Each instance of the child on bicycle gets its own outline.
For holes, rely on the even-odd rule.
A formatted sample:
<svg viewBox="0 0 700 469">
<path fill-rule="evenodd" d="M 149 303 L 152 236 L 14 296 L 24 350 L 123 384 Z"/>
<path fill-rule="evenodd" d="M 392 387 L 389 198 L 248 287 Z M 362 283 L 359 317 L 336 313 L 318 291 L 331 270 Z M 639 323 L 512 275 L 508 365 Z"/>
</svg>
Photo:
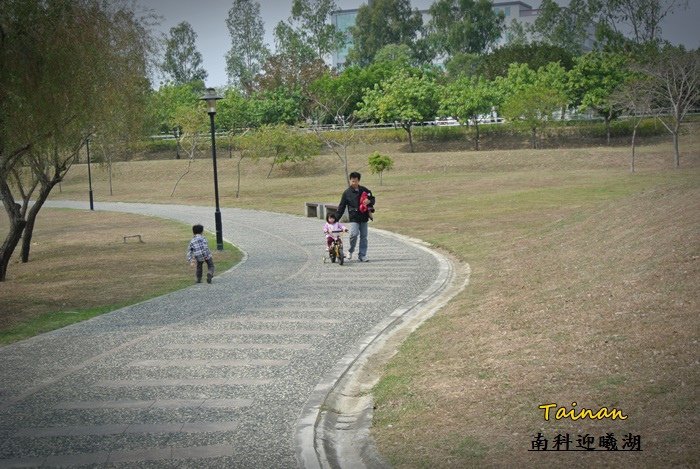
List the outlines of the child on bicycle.
<svg viewBox="0 0 700 469">
<path fill-rule="evenodd" d="M 334 213 L 329 213 L 326 217 L 326 222 L 323 227 L 323 231 L 326 235 L 326 241 L 327 245 L 326 250 L 328 251 L 332 245 L 337 236 L 337 232 L 347 232 L 348 230 L 343 224 L 336 220 Z"/>
</svg>

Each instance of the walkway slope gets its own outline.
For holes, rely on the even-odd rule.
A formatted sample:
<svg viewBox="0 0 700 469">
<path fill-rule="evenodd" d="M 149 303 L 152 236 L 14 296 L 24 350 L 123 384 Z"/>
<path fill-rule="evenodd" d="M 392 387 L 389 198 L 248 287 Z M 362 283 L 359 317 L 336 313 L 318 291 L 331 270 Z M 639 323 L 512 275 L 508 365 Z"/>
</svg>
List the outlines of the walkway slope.
<svg viewBox="0 0 700 469">
<path fill-rule="evenodd" d="M 0 348 L 0 467 L 95 465 L 135 467 L 297 467 L 294 428 L 314 388 L 367 333 L 398 309 L 410 306 L 437 279 L 439 267 L 435 257 L 424 249 L 370 229 L 370 263 L 349 262 L 344 266 L 322 262 L 321 220 L 235 209 L 222 209 L 224 237 L 245 251 L 244 261 L 231 271 L 216 276 L 212 285 L 200 284 L 21 342 Z M 189 224 L 200 222 L 211 229 L 214 221 L 211 208 L 141 204 L 99 203 L 98 210 L 128 212 L 174 219 Z M 84 203 L 51 201 L 47 206 L 87 209 Z M 183 275 L 192 275 L 184 260 L 187 239 L 183 241 Z"/>
</svg>

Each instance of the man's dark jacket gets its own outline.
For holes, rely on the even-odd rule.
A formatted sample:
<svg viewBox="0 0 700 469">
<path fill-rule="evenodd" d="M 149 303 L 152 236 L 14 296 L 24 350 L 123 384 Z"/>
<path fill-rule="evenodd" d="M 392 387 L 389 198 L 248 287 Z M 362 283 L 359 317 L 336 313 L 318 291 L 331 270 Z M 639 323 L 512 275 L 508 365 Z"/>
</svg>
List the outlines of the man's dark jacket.
<svg viewBox="0 0 700 469">
<path fill-rule="evenodd" d="M 368 222 L 370 214 L 370 211 L 362 212 L 359 209 L 361 193 L 366 192 L 370 202 L 370 206 L 374 206 L 375 198 L 370 190 L 365 187 L 360 185 L 357 190 L 353 190 L 351 186 L 347 188 L 342 195 L 336 214 L 335 213 L 336 220 L 340 220 L 347 206 L 349 221 L 352 222 Z"/>
</svg>

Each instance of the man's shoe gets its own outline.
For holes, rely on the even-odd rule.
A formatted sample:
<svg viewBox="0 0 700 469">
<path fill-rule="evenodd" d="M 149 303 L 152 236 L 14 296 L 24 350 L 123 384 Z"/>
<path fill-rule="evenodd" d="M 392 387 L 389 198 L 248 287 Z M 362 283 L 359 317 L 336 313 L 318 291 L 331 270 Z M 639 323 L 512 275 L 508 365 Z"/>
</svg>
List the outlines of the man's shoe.
<svg viewBox="0 0 700 469">
<path fill-rule="evenodd" d="M 347 252 L 345 257 L 347 260 L 351 260 L 352 258 L 352 254 L 354 253 L 350 252 Z"/>
<path fill-rule="evenodd" d="M 359 262 L 369 262 L 369 260 L 366 256 L 364 257 L 358 257 Z"/>
<path fill-rule="evenodd" d="M 212 274 L 208 273 L 207 276 L 207 283 L 210 284 L 212 283 Z"/>
</svg>

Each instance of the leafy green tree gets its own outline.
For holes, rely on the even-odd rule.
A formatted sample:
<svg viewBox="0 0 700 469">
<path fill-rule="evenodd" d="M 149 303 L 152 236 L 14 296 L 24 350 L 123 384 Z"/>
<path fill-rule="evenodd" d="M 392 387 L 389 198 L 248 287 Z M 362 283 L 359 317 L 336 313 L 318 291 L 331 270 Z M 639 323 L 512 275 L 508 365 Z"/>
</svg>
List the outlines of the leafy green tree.
<svg viewBox="0 0 700 469">
<path fill-rule="evenodd" d="M 494 83 L 498 91 L 499 99 L 499 103 L 515 94 L 521 94 L 532 85 L 536 84 L 537 78 L 537 72 L 529 67 L 527 64 L 514 63 L 509 66 L 507 76 L 498 76 L 494 79 Z"/>
<path fill-rule="evenodd" d="M 505 39 L 505 46 L 524 46 L 530 43 L 530 38 L 529 40 L 527 29 L 525 24 L 520 21 L 513 19 L 510 24 L 505 27 L 504 35 Z"/>
<path fill-rule="evenodd" d="M 573 55 L 565 49 L 556 45 L 534 42 L 533 43 L 522 45 L 506 45 L 495 50 L 481 58 L 478 65 L 478 74 L 482 75 L 489 79 L 493 79 L 498 76 L 503 76 L 507 75 L 510 65 L 514 63 L 527 64 L 532 70 L 536 70 L 541 67 L 546 65 L 551 62 L 557 62 L 566 70 L 570 70 L 573 66 Z"/>
<path fill-rule="evenodd" d="M 490 49 L 501 37 L 504 27 L 504 16 L 502 12 L 497 13 L 493 10 L 491 0 L 437 0 L 429 9 L 431 19 L 428 25 L 428 37 L 438 53 L 443 54 L 449 58 L 457 54 L 463 54 L 467 53 L 480 54 Z"/>
<path fill-rule="evenodd" d="M 264 27 L 260 12 L 260 4 L 254 0 L 234 0 L 233 5 L 228 14 L 226 22 L 231 38 L 231 47 L 226 57 L 227 71 L 230 82 L 248 92 L 252 92 L 254 79 L 270 52 L 264 42 Z"/>
<path fill-rule="evenodd" d="M 250 114 L 253 126 L 258 126 L 268 124 L 278 124 L 282 123 L 290 125 L 296 124 L 301 118 L 301 112 L 303 98 L 298 90 L 291 90 L 285 87 L 281 87 L 270 91 L 263 91 L 255 94 L 250 101 Z"/>
<path fill-rule="evenodd" d="M 411 10 L 410 0 L 375 0 L 366 5 L 362 5 L 358 10 L 355 26 L 351 30 L 354 45 L 348 56 L 349 63 L 365 66 L 372 62 L 377 52 L 385 46 L 391 44 L 404 44 L 409 46 L 414 53 L 418 52 L 417 47 L 418 36 L 423 24 L 422 16 L 417 9 Z"/>
<path fill-rule="evenodd" d="M 178 107 L 173 114 L 172 119 L 175 124 L 181 131 L 180 137 L 178 143 L 185 151 L 187 155 L 188 163 L 185 171 L 176 182 L 171 193 L 172 198 L 179 183 L 190 171 L 192 162 L 195 158 L 197 150 L 206 139 L 209 134 L 209 119 L 203 102 L 199 101 L 193 105 L 183 105 Z"/>
<path fill-rule="evenodd" d="M 327 72 L 317 79 L 307 90 L 307 99 L 313 104 L 307 117 L 319 123 L 340 123 L 350 121 L 364 95 L 366 89 L 370 89 L 392 76 L 399 73 L 419 74 L 420 70 L 411 68 L 407 63 L 404 46 L 392 46 L 381 49 L 376 61 L 366 67 L 352 65 L 344 69 L 341 73 Z"/>
<path fill-rule="evenodd" d="M 521 92 L 512 94 L 506 99 L 501 108 L 502 113 L 512 124 L 529 130 L 531 134 L 532 149 L 538 148 L 538 131 L 541 132 L 552 120 L 552 114 L 563 106 L 566 101 L 566 97 L 555 90 L 550 89 L 541 84 L 525 85 Z"/>
<path fill-rule="evenodd" d="M 538 68 L 535 79 L 536 83 L 555 91 L 560 95 L 566 98 L 566 101 L 562 103 L 561 118 L 563 120 L 569 105 L 572 100 L 570 95 L 569 80 L 569 74 L 565 68 L 558 62 L 549 62 L 549 63 Z"/>
<path fill-rule="evenodd" d="M 452 56 L 445 64 L 445 68 L 448 79 L 453 80 L 464 76 L 469 77 L 482 74 L 478 71 L 481 66 L 481 62 L 484 56 L 473 54 L 463 54 L 459 53 Z"/>
<path fill-rule="evenodd" d="M 277 53 L 268 57 L 263 66 L 261 72 L 256 78 L 257 89 L 261 91 L 271 91 L 281 87 L 292 89 L 299 89 L 303 95 L 310 85 L 317 79 L 325 73 L 328 68 L 322 60 L 317 58 L 313 49 L 305 43 L 303 35 L 284 22 L 280 22 L 275 30 Z"/>
<path fill-rule="evenodd" d="M 380 179 L 380 186 L 384 185 L 383 184 L 383 172 L 392 169 L 394 164 L 394 160 L 387 155 L 380 154 L 380 153 L 375 151 L 369 156 L 368 161 L 369 166 L 372 174 L 378 174 Z"/>
<path fill-rule="evenodd" d="M 257 121 L 253 114 L 252 107 L 253 107 L 252 100 L 244 96 L 240 90 L 233 88 L 227 88 L 223 95 L 223 99 L 218 102 L 217 107 L 217 114 L 216 116 L 218 124 L 221 128 L 229 131 L 233 129 L 250 127 L 256 124 Z"/>
<path fill-rule="evenodd" d="M 298 162 L 305 161 L 309 159 L 318 152 L 318 143 L 316 139 L 309 139 L 307 134 L 302 133 L 286 125 L 279 124 L 274 126 L 268 125 L 261 126 L 255 133 L 256 137 L 254 140 L 253 153 L 257 158 L 271 158 L 271 166 L 266 178 L 270 178 L 275 165 L 287 162 Z"/>
<path fill-rule="evenodd" d="M 688 0 L 589 0 L 589 7 L 592 11 L 597 12 L 597 23 L 603 27 L 598 29 L 598 35 L 601 40 L 601 33 L 609 38 L 618 38 L 628 31 L 631 35 L 631 41 L 636 44 L 643 44 L 649 42 L 658 42 L 661 38 L 662 29 L 661 25 L 663 20 L 670 14 L 679 9 L 687 8 Z"/>
<path fill-rule="evenodd" d="M 194 106 L 200 98 L 204 90 L 204 86 L 203 82 L 190 82 L 182 84 L 177 84 L 170 82 L 161 85 L 157 90 L 151 92 L 149 97 L 148 114 L 148 118 L 153 127 L 153 131 L 163 133 L 171 133 L 175 125 L 173 121 L 173 116 L 176 109 L 182 106 Z"/>
<path fill-rule="evenodd" d="M 291 14 L 291 23 L 296 25 L 296 29 L 302 41 L 313 53 L 315 59 L 322 61 L 327 55 L 343 46 L 345 42 L 344 34 L 329 22 L 331 12 L 337 9 L 335 2 L 331 0 L 293 0 Z"/>
<path fill-rule="evenodd" d="M 475 130 L 475 150 L 479 151 L 479 126 L 480 116 L 490 113 L 498 98 L 498 92 L 493 82 L 489 82 L 479 77 L 469 78 L 465 77 L 446 85 L 443 89 L 440 104 L 440 114 L 455 116 L 464 124 L 471 124 Z"/>
<path fill-rule="evenodd" d="M 165 43 L 165 54 L 163 63 L 161 65 L 161 70 L 170 80 L 176 84 L 184 84 L 196 80 L 203 81 L 207 78 L 207 73 L 202 67 L 202 55 L 196 48 L 195 42 L 197 35 L 188 22 L 182 22 L 170 29 L 168 38 Z"/>
<path fill-rule="evenodd" d="M 434 117 L 438 108 L 438 100 L 437 87 L 434 81 L 426 76 L 413 76 L 402 73 L 389 78 L 372 89 L 367 91 L 357 112 L 358 116 L 362 118 L 371 118 L 383 122 L 396 122 L 408 133 L 410 152 L 414 151 L 412 135 L 412 129 L 415 123 L 425 121 Z"/>
<path fill-rule="evenodd" d="M 588 0 L 571 0 L 568 7 L 562 7 L 554 0 L 543 0 L 540 6 L 538 15 L 532 27 L 532 31 L 540 41 L 563 48 L 573 55 L 578 55 L 582 53 L 582 47 L 586 40 L 591 38 L 590 26 L 595 23 L 596 13 L 595 9 L 590 6 Z"/>
<path fill-rule="evenodd" d="M 22 236 L 23 243 L 31 243 L 32 232 L 37 215 L 54 186 L 59 183 L 73 164 L 89 136 L 97 131 L 106 131 L 115 124 L 115 119 L 130 119 L 135 121 L 122 129 L 137 129 L 147 98 L 147 66 L 156 44 L 144 20 L 127 6 L 107 4 L 97 0 L 57 0 L 49 2 L 29 2 L 22 0 L 4 0 L 0 9 L 0 198 L 7 213 L 9 224 L 7 234 L 0 248 L 0 282 L 5 280 L 9 261 Z M 32 174 L 22 175 L 24 182 L 37 181 L 31 207 L 17 203 L 28 191 L 26 186 L 16 185 L 13 173 L 23 167 Z M 28 249 L 22 259 L 28 260 Z"/>
<path fill-rule="evenodd" d="M 612 92 L 630 77 L 630 72 L 627 58 L 618 54 L 603 52 L 591 52 L 577 58 L 574 66 L 569 75 L 570 94 L 576 104 L 585 109 L 591 109 L 604 118 L 606 129 L 607 143 L 610 143 L 610 121 L 619 116 L 619 109 L 613 105 L 611 98 Z"/>
</svg>

